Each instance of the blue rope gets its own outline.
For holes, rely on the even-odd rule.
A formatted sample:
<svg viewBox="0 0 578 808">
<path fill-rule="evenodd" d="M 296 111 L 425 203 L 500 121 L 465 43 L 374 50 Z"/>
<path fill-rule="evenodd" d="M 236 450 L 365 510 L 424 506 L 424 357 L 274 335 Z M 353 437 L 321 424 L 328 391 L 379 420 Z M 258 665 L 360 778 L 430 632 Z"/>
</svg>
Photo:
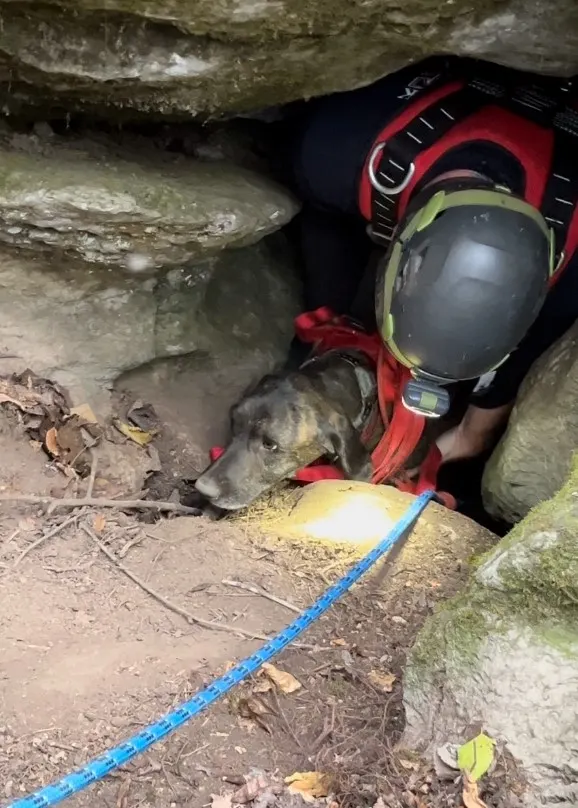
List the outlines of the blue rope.
<svg viewBox="0 0 578 808">
<path fill-rule="evenodd" d="M 181 706 L 119 745 L 104 753 L 76 771 L 26 797 L 10 803 L 6 808 L 48 808 L 71 796 L 103 778 L 112 771 L 127 763 L 207 708 L 256 671 L 304 632 L 369 570 L 374 563 L 411 529 L 427 505 L 435 496 L 434 491 L 427 491 L 417 498 L 383 540 L 362 559 L 343 577 L 328 589 L 314 604 L 299 615 L 294 621 L 255 652 Z"/>
</svg>

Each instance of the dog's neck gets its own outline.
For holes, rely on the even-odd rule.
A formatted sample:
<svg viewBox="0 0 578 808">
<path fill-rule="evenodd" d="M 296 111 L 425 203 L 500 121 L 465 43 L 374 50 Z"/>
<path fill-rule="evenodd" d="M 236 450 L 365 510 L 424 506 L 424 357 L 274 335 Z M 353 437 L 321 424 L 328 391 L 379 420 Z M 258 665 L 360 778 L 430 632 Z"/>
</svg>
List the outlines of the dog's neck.
<svg viewBox="0 0 578 808">
<path fill-rule="evenodd" d="M 359 406 L 358 411 L 351 418 L 354 427 L 360 432 L 365 428 L 377 405 L 377 384 L 376 375 L 361 352 L 335 349 L 321 354 L 313 354 L 301 364 L 300 370 L 313 369 L 318 365 L 320 373 L 327 369 L 327 360 L 331 357 L 338 357 L 352 368 L 358 388 Z M 321 368 L 321 360 L 324 360 L 325 367 Z"/>
</svg>

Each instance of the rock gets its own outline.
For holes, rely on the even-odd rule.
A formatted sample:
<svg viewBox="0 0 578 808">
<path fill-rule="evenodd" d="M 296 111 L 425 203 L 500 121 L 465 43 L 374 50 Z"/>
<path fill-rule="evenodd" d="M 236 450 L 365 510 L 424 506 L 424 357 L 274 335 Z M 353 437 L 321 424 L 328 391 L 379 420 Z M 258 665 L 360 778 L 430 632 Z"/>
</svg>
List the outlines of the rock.
<svg viewBox="0 0 578 808">
<path fill-rule="evenodd" d="M 6 88 L 3 100 L 5 111 L 28 113 L 32 102 L 66 114 L 72 110 L 134 112 L 157 116 L 189 117 L 253 111 L 290 101 L 367 84 L 409 62 L 433 53 L 448 52 L 486 58 L 521 68 L 573 75 L 578 67 L 578 6 L 559 0 L 513 0 L 505 6 L 503 0 L 410 0 L 402 5 L 396 0 L 367 0 L 357 3 L 335 0 L 310 3 L 279 0 L 189 0 L 185 2 L 154 0 L 58 0 L 45 2 L 6 0 L 0 5 L 0 74 Z"/>
<path fill-rule="evenodd" d="M 180 265 L 223 249 L 251 244 L 286 224 L 298 210 L 297 204 L 285 190 L 257 174 L 229 164 L 202 162 L 140 146 L 132 151 L 111 143 L 83 141 L 67 143 L 17 135 L 0 142 L 0 242 L 33 251 L 47 251 L 109 267 L 120 266 L 136 273 Z"/>
<path fill-rule="evenodd" d="M 305 486 L 281 485 L 242 511 L 229 514 L 228 519 L 265 531 L 272 529 L 275 536 L 294 542 L 304 541 L 322 544 L 341 545 L 341 550 L 351 549 L 353 554 L 364 554 L 371 547 L 379 543 L 416 498 L 389 485 L 377 486 L 358 481 L 322 480 Z M 427 569 L 428 580 L 434 582 L 441 567 L 446 567 L 445 574 L 455 573 L 457 578 L 463 566 L 462 560 L 473 552 L 478 553 L 494 545 L 498 540 L 492 533 L 461 514 L 449 510 L 432 502 L 421 515 L 408 539 L 391 551 L 386 562 L 388 566 L 399 557 L 399 565 L 419 577 L 418 572 Z M 406 621 L 392 610 L 386 619 L 398 623 Z"/>
<path fill-rule="evenodd" d="M 562 486 L 569 473 L 573 452 L 578 449 L 578 412 L 576 408 L 578 393 L 578 323 L 534 364 L 521 389 L 506 432 L 487 464 L 483 478 L 483 495 L 485 508 L 493 515 L 511 523 L 518 521 L 539 503 L 551 497 Z"/>
<path fill-rule="evenodd" d="M 404 744 L 431 754 L 442 742 L 461 743 L 470 738 L 472 726 L 482 726 L 489 735 L 503 742 L 522 766 L 530 787 L 524 798 L 527 806 L 578 803 L 578 465 L 576 461 L 568 483 L 553 499 L 537 507 L 479 563 L 467 591 L 442 606 L 426 623 L 411 653 L 405 679 L 404 698 L 407 722 Z"/>
<path fill-rule="evenodd" d="M 275 234 L 254 246 L 222 253 L 151 278 L 97 266 L 91 268 L 79 261 L 58 261 L 30 251 L 16 255 L 5 250 L 0 259 L 0 354 L 16 355 L 22 367 L 31 366 L 38 375 L 50 378 L 68 388 L 76 405 L 88 400 L 95 411 L 107 409 L 109 388 L 122 373 L 167 357 L 184 357 L 190 354 L 207 365 L 245 364 L 261 375 L 285 354 L 292 335 L 293 318 L 299 309 L 299 288 L 290 251 L 283 234 Z"/>
</svg>

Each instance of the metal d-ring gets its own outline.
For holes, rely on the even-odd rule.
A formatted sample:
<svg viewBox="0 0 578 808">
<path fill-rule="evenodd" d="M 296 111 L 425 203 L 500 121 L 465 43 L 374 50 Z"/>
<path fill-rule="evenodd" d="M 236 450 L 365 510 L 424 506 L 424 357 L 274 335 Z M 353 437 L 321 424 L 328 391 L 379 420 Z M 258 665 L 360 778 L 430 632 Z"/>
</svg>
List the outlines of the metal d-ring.
<svg viewBox="0 0 578 808">
<path fill-rule="evenodd" d="M 391 187 L 387 187 L 381 184 L 378 180 L 375 173 L 375 163 L 376 159 L 383 150 L 386 144 L 382 143 L 376 145 L 372 152 L 368 166 L 368 172 L 370 181 L 373 188 L 385 196 L 392 195 L 397 195 L 403 192 L 408 186 L 415 172 L 415 164 L 411 162 L 407 174 L 399 185 Z"/>
</svg>

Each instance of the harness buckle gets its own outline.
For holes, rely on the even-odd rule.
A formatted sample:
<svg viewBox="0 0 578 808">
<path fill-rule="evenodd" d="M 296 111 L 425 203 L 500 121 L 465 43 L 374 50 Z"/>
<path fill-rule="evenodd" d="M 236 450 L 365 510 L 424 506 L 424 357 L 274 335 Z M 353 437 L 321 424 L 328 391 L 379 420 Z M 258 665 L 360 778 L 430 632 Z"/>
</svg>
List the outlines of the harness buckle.
<svg viewBox="0 0 578 808">
<path fill-rule="evenodd" d="M 373 188 L 384 196 L 393 195 L 397 195 L 403 192 L 408 186 L 415 172 L 415 166 L 413 162 L 410 163 L 407 173 L 403 180 L 397 186 L 387 187 L 381 184 L 377 178 L 375 171 L 375 166 L 376 160 L 387 144 L 381 143 L 375 146 L 370 157 L 368 168 L 368 173 L 371 184 Z"/>
</svg>

